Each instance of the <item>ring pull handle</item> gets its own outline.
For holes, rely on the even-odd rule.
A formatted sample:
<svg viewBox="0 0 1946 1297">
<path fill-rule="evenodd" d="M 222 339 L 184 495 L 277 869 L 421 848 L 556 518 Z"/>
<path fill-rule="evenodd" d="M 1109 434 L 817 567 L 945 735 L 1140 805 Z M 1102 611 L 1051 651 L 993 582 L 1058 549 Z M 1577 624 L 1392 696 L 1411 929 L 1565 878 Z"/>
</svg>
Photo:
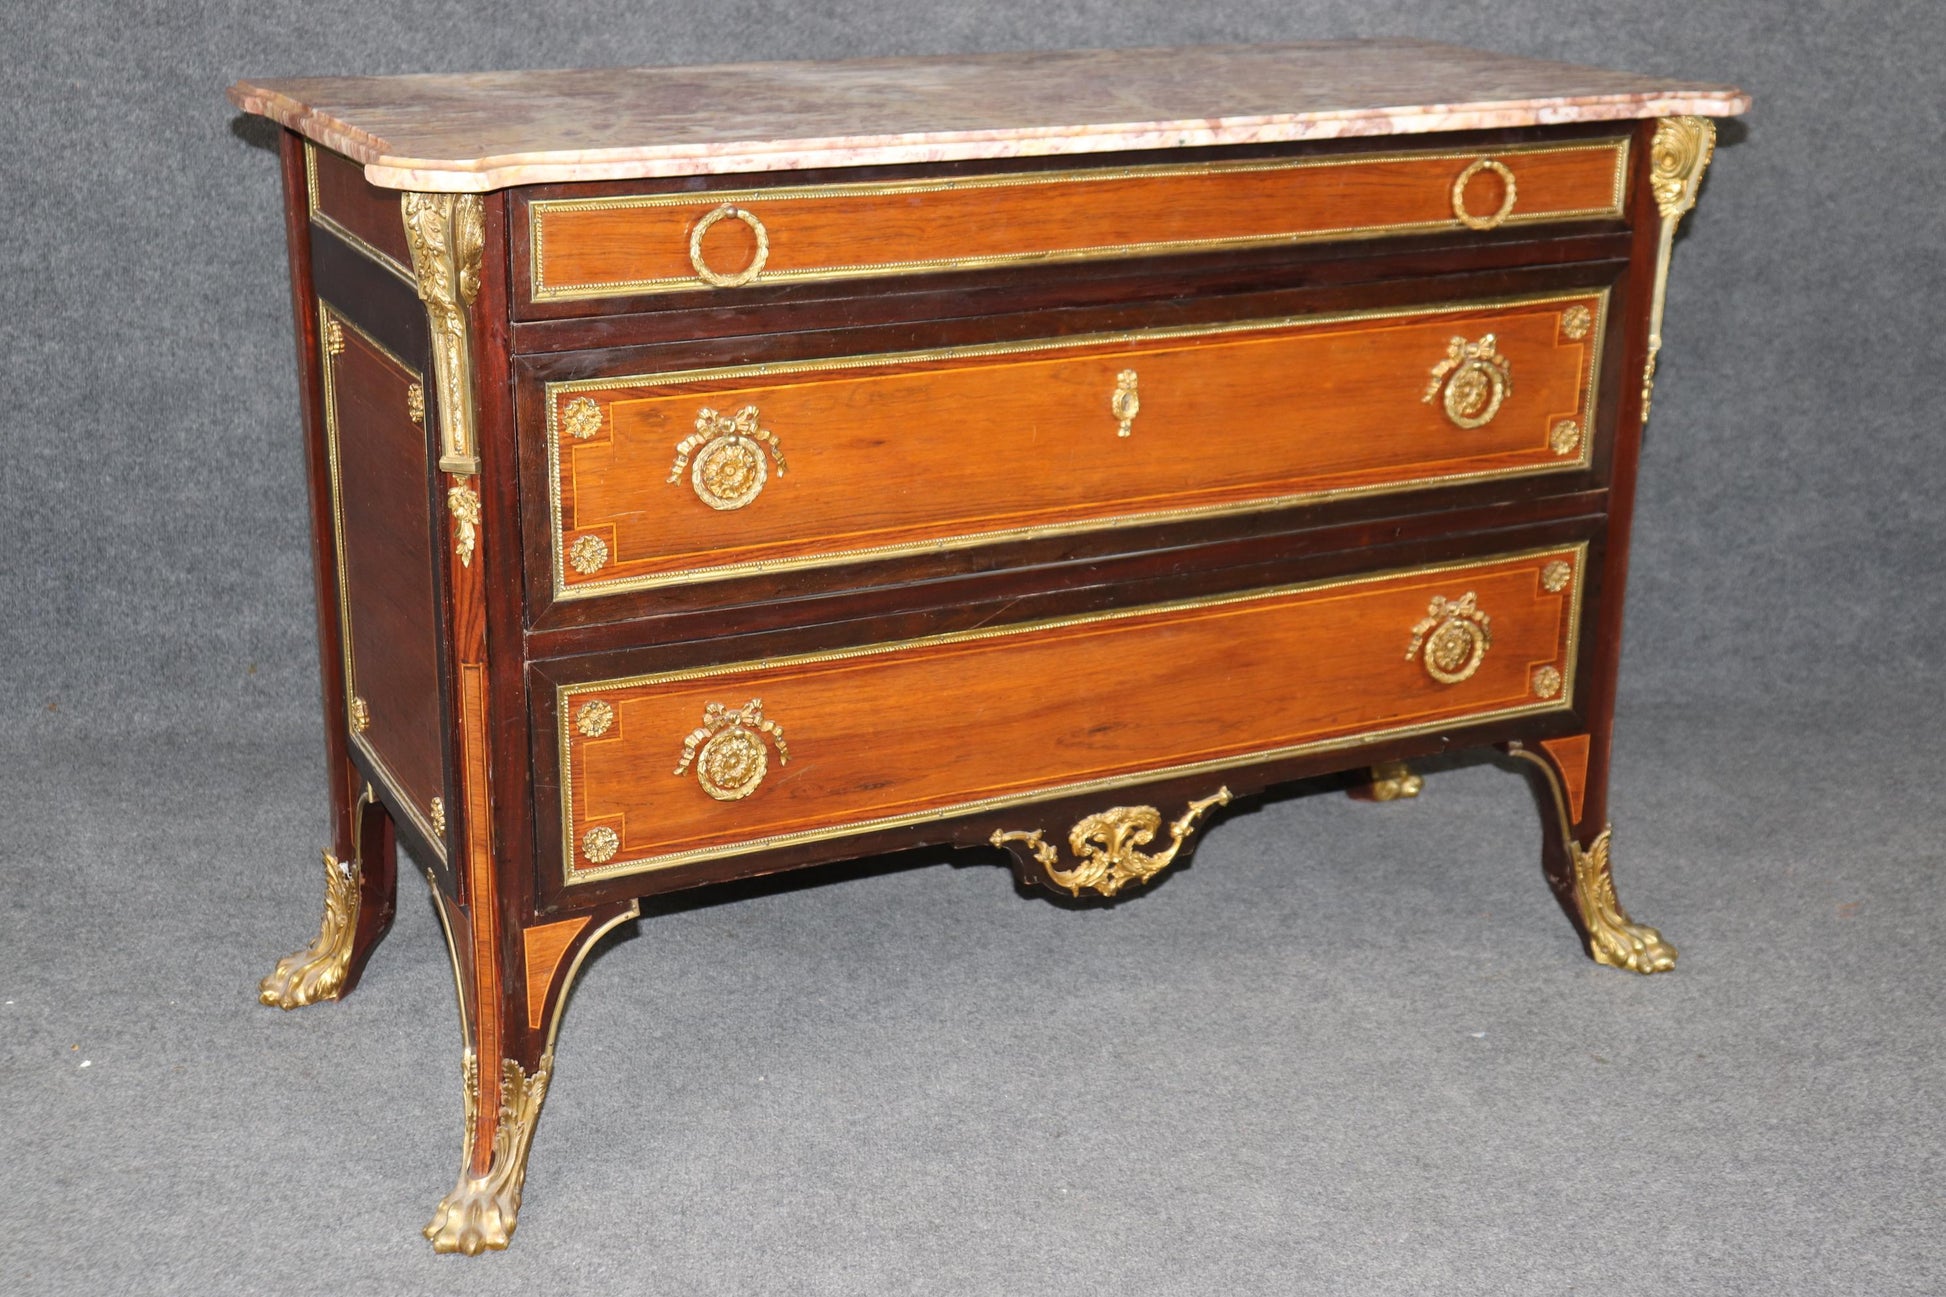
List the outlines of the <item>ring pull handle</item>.
<svg viewBox="0 0 1946 1297">
<path fill-rule="evenodd" d="M 727 416 L 707 407 L 698 410 L 694 432 L 677 445 L 675 460 L 666 482 L 677 483 L 694 458 L 690 481 L 699 500 L 719 512 L 739 509 L 753 501 L 762 490 L 768 477 L 767 458 L 775 460 L 778 476 L 785 476 L 787 465 L 777 436 L 760 426 L 759 408 L 750 404 Z"/>
<path fill-rule="evenodd" d="M 1476 594 L 1470 590 L 1455 601 L 1436 595 L 1429 604 L 1427 616 L 1413 627 L 1411 643 L 1405 656 L 1409 662 L 1417 658 L 1430 678 L 1443 685 L 1458 684 L 1470 678 L 1479 668 L 1492 642 L 1489 616 L 1478 609 Z"/>
<path fill-rule="evenodd" d="M 752 699 L 736 709 L 711 700 L 706 706 L 702 724 L 684 738 L 681 759 L 674 772 L 679 777 L 694 767 L 699 784 L 711 798 L 721 801 L 741 800 L 756 791 L 768 771 L 770 746 L 774 745 L 780 765 L 789 763 L 789 752 L 781 726 L 764 716 L 762 699 Z"/>
<path fill-rule="evenodd" d="M 1505 221 L 1513 210 L 1517 199 L 1517 187 L 1514 173 L 1503 163 L 1493 158 L 1478 158 L 1469 164 L 1454 182 L 1451 192 L 1451 204 L 1455 217 L 1468 228 L 1482 231 L 1494 229 Z M 1467 188 L 1472 179 L 1483 171 L 1488 171 L 1498 176 L 1502 182 L 1504 192 L 1500 207 L 1489 216 L 1478 216 L 1469 211 L 1465 196 Z"/>
<path fill-rule="evenodd" d="M 706 283 L 716 287 L 734 287 L 748 284 L 756 280 L 767 262 L 769 243 L 767 229 L 756 215 L 733 204 L 724 204 L 712 210 L 699 220 L 692 230 L 689 243 L 689 259 L 695 274 Z M 733 217 L 748 226 L 755 236 L 756 248 L 750 262 L 740 271 L 724 273 L 713 270 L 707 263 L 701 246 L 708 231 L 721 221 Z"/>
<path fill-rule="evenodd" d="M 1447 355 L 1431 369 L 1431 379 L 1421 399 L 1429 405 L 1438 396 L 1448 420 L 1461 429 L 1475 429 L 1490 423 L 1512 390 L 1511 363 L 1497 351 L 1496 336 L 1488 333 L 1476 342 L 1457 335 L 1450 340 Z"/>
</svg>

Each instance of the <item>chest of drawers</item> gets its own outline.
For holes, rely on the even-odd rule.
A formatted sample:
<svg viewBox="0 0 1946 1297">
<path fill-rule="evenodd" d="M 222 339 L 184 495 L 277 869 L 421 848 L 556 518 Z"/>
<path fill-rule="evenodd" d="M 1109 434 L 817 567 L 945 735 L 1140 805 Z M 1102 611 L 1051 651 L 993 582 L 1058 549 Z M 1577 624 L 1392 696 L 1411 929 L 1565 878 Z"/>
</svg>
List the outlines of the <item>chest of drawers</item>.
<svg viewBox="0 0 1946 1297">
<path fill-rule="evenodd" d="M 1023 879 L 1069 896 L 1126 897 L 1174 861 L 1231 799 L 1297 778 L 1355 770 L 1368 797 L 1412 795 L 1411 757 L 1493 744 L 1528 761 L 1542 806 L 1545 878 L 1594 959 L 1645 974 L 1673 966 L 1675 950 L 1620 905 L 1610 879 L 1607 774 L 1629 522 L 1674 228 L 1695 201 L 1720 117 L 1747 105 L 1741 93 L 1404 41 L 788 65 L 238 83 L 232 101 L 281 124 L 288 241 L 303 387 L 334 826 L 320 935 L 263 981 L 263 1002 L 288 1008 L 348 994 L 393 915 L 397 838 L 423 863 L 449 940 L 462 1010 L 466 1128 L 460 1179 L 426 1231 L 437 1249 L 472 1253 L 509 1242 L 567 989 L 591 945 L 656 893 L 925 843 L 1003 850 Z"/>
</svg>

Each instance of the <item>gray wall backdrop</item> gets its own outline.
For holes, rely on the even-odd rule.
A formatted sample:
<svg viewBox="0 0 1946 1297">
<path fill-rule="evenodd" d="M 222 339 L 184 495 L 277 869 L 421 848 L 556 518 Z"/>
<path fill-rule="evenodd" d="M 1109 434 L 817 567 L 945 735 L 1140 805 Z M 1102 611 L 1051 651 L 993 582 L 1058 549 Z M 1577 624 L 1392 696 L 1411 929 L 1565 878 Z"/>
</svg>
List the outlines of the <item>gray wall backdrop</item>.
<svg viewBox="0 0 1946 1297">
<path fill-rule="evenodd" d="M 797 0 L 581 0 L 559 3 L 9 0 L 0 6 L 0 1095 L 0 1293 L 547 1292 L 1032 1294 L 1915 1293 L 1946 1291 L 1946 1050 L 1941 867 L 1942 437 L 1946 9 L 1934 0 Z M 1757 107 L 1726 139 L 1678 248 L 1641 492 L 1616 771 L 1622 893 L 1685 952 L 1674 975 L 1639 980 L 1581 961 L 1534 867 L 1535 818 L 1518 783 L 1492 765 L 1442 765 L 1421 800 L 1381 808 L 1300 795 L 1228 812 L 1187 867 L 1130 904 L 1073 911 L 1017 898 L 994 861 L 936 853 L 718 904 L 668 905 L 590 963 L 569 1016 L 513 1252 L 475 1263 L 432 1257 L 415 1233 L 450 1180 L 459 1134 L 458 1039 L 444 944 L 408 869 L 397 930 L 346 1003 L 280 1016 L 253 1003 L 255 979 L 315 931 L 325 811 L 296 389 L 274 157 L 221 98 L 232 78 L 1393 35 L 1744 85 Z"/>
</svg>

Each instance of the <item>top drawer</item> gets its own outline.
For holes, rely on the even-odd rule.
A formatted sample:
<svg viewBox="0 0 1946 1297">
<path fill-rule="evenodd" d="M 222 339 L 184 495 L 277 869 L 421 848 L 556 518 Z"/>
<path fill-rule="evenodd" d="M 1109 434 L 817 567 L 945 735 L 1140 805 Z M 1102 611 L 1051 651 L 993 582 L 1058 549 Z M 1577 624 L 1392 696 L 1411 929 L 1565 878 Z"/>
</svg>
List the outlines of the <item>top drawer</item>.
<svg viewBox="0 0 1946 1297">
<path fill-rule="evenodd" d="M 1391 152 L 1052 171 L 852 184 L 534 200 L 528 204 L 529 301 L 544 302 L 963 270 L 1417 233 L 1489 229 L 1528 222 L 1621 218 L 1630 142 L 1625 137 L 1462 151 Z"/>
</svg>

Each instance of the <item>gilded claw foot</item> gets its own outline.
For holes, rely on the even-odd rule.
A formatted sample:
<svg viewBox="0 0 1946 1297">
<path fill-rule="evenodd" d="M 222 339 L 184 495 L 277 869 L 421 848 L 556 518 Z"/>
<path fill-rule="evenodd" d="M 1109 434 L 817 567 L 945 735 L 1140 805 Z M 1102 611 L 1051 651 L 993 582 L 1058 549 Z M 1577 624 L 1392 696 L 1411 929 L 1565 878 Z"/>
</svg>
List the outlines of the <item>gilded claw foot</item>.
<svg viewBox="0 0 1946 1297">
<path fill-rule="evenodd" d="M 1595 962 L 1647 975 L 1674 969 L 1678 952 L 1653 928 L 1633 921 L 1617 899 L 1610 868 L 1611 827 L 1607 827 L 1586 850 L 1570 840 L 1569 845 L 1573 863 L 1574 898 L 1587 935 L 1590 953 Z"/>
<path fill-rule="evenodd" d="M 1368 782 L 1364 785 L 1353 789 L 1352 794 L 1356 799 L 1380 802 L 1416 798 L 1423 789 L 1423 777 L 1415 773 L 1405 761 L 1388 761 L 1372 766 L 1369 771 Z"/>
<path fill-rule="evenodd" d="M 504 1060 L 492 1161 L 487 1173 L 475 1176 L 464 1166 L 456 1188 L 441 1201 L 424 1232 L 436 1252 L 476 1255 L 483 1251 L 507 1249 L 517 1224 L 529 1148 L 551 1073 L 553 1054 L 544 1054 L 531 1078 L 516 1060 Z M 469 1157 L 474 1144 L 479 1105 L 477 1064 L 470 1049 L 465 1057 L 466 1147 Z"/>
<path fill-rule="evenodd" d="M 358 862 L 342 863 L 329 851 L 322 853 L 326 879 L 325 909 L 318 937 L 306 948 L 283 958 L 260 984 L 259 999 L 264 1004 L 290 1010 L 316 1002 L 335 999 L 341 994 L 351 959 L 358 916 L 360 881 Z"/>
</svg>

